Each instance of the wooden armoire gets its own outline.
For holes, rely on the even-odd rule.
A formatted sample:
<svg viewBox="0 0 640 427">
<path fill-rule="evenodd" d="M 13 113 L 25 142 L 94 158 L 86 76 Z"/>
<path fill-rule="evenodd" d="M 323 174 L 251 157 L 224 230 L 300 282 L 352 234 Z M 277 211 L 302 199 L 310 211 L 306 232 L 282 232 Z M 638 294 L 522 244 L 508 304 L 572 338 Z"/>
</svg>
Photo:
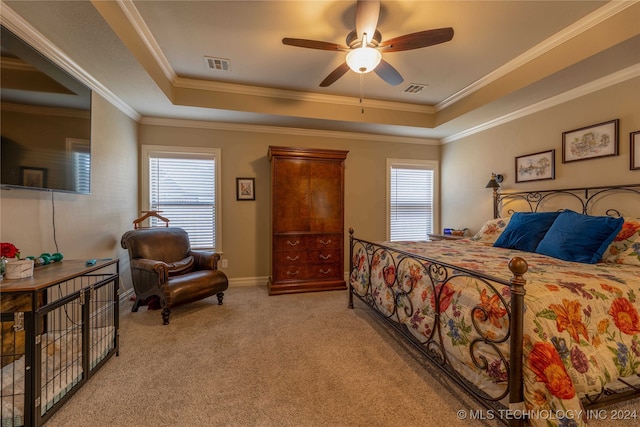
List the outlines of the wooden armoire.
<svg viewBox="0 0 640 427">
<path fill-rule="evenodd" d="M 348 151 L 281 147 L 271 146 L 268 151 L 271 167 L 272 229 L 272 270 L 269 282 L 269 295 L 289 293 L 347 289 L 344 277 L 344 164 Z"/>
</svg>

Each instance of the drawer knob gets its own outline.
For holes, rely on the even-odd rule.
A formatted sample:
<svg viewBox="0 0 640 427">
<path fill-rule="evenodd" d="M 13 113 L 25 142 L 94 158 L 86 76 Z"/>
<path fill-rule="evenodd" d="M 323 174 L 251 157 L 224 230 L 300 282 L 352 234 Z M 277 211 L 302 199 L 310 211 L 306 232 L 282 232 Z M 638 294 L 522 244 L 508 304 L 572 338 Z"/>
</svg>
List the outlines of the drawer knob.
<svg viewBox="0 0 640 427">
<path fill-rule="evenodd" d="M 326 255 L 320 254 L 319 257 L 323 260 L 327 260 L 331 258 L 331 254 L 324 256 Z"/>
<path fill-rule="evenodd" d="M 330 273 L 331 271 L 331 269 L 325 270 L 321 269 L 320 272 L 321 274 L 326 275 Z"/>
<path fill-rule="evenodd" d="M 298 240 L 294 241 L 296 242 L 287 241 L 287 244 L 291 246 L 296 246 L 301 242 Z"/>
<path fill-rule="evenodd" d="M 321 244 L 326 246 L 327 245 L 331 243 L 332 241 L 331 239 L 327 240 L 328 241 L 325 241 L 321 239 L 320 238 L 320 242 Z"/>
<path fill-rule="evenodd" d="M 286 257 L 288 261 L 296 261 L 300 258 L 299 257 L 297 254 L 294 258 L 292 258 L 289 256 Z"/>
<path fill-rule="evenodd" d="M 300 273 L 297 271 L 293 272 L 289 271 L 287 271 L 287 275 L 292 276 L 298 275 Z"/>
</svg>

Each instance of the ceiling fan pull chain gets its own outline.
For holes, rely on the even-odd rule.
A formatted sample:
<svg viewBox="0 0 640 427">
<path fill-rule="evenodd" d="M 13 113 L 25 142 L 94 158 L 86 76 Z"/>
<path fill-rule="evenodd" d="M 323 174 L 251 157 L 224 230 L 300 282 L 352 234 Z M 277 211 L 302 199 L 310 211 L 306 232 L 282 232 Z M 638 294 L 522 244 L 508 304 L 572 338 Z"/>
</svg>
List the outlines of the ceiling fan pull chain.
<svg viewBox="0 0 640 427">
<path fill-rule="evenodd" d="M 361 73 L 359 76 L 360 78 L 360 99 L 359 101 L 361 105 L 361 114 L 364 114 L 363 95 L 363 78 L 364 74 Z"/>
</svg>

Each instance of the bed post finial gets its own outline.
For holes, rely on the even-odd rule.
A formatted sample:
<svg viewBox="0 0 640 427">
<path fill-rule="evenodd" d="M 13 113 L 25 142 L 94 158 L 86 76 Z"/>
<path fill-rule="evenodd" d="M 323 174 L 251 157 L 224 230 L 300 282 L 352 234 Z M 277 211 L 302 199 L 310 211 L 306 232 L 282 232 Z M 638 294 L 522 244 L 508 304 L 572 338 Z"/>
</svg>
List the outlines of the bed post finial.
<svg viewBox="0 0 640 427">
<path fill-rule="evenodd" d="M 522 257 L 514 257 L 509 262 L 509 268 L 514 276 L 510 279 L 511 305 L 510 334 L 511 335 L 510 346 L 509 375 L 509 401 L 510 405 L 519 405 L 524 401 L 523 382 L 523 327 L 524 305 L 525 287 L 526 281 L 523 276 L 528 269 L 528 264 Z"/>
</svg>

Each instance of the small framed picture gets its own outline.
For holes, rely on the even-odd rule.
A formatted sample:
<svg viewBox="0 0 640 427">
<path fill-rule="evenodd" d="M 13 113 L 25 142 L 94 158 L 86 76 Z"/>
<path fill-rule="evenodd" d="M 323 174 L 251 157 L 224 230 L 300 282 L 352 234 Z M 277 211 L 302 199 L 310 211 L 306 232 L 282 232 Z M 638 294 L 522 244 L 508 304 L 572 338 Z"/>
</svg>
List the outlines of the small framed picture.
<svg viewBox="0 0 640 427">
<path fill-rule="evenodd" d="M 555 149 L 531 154 L 518 157 L 515 158 L 515 169 L 516 183 L 522 182 L 542 180 L 555 179 Z"/>
<path fill-rule="evenodd" d="M 236 183 L 237 201 L 244 201 L 255 200 L 255 178 L 236 178 Z"/>
<path fill-rule="evenodd" d="M 635 131 L 630 133 L 630 160 L 631 158 L 630 167 L 631 170 L 636 170 L 640 169 L 640 131 Z"/>
<path fill-rule="evenodd" d="M 562 143 L 563 153 L 563 163 L 584 160 L 601 157 L 614 156 L 618 155 L 618 135 L 619 119 L 609 121 L 562 133 L 563 139 Z"/>
<path fill-rule="evenodd" d="M 46 188 L 47 184 L 47 168 L 27 167 L 21 167 L 22 177 L 22 186 L 29 187 L 42 188 Z"/>
</svg>

